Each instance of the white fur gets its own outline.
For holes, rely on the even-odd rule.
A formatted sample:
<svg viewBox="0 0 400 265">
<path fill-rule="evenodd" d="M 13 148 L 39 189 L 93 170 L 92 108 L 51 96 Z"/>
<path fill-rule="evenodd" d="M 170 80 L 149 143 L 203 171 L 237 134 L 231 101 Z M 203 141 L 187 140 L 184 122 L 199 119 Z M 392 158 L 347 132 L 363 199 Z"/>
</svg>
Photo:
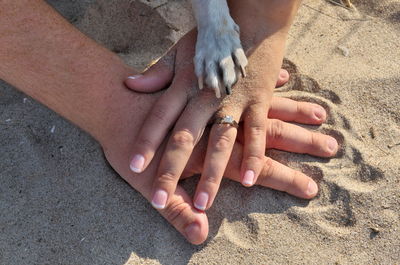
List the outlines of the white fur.
<svg viewBox="0 0 400 265">
<path fill-rule="evenodd" d="M 204 82 L 209 87 L 214 89 L 217 97 L 221 97 L 221 93 L 229 93 L 230 89 L 238 80 L 240 71 L 245 76 L 244 69 L 248 62 L 241 45 L 240 38 L 239 27 L 234 21 L 230 15 L 228 6 L 226 0 L 191 0 L 194 13 L 197 23 L 198 33 L 196 47 L 196 54 L 194 60 L 195 72 L 199 81 L 199 88 L 202 89 Z"/>
</svg>

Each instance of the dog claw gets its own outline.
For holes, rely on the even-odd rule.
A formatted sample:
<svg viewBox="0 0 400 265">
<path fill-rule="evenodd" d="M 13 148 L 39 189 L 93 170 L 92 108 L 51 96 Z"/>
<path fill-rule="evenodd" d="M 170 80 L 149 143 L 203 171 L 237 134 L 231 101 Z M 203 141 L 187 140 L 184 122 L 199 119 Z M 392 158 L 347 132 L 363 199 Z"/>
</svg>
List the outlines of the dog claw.
<svg viewBox="0 0 400 265">
<path fill-rule="evenodd" d="M 219 98 L 217 99 L 221 98 L 221 94 L 219 89 L 216 89 L 215 92 L 216 98 Z"/>
<path fill-rule="evenodd" d="M 199 77 L 198 80 L 198 86 L 200 90 L 202 90 L 204 85 L 203 77 Z"/>
<path fill-rule="evenodd" d="M 242 77 L 245 78 L 246 77 L 246 73 L 245 68 L 241 65 L 240 64 L 240 69 Z"/>
<path fill-rule="evenodd" d="M 227 95 L 231 95 L 232 92 L 231 87 L 232 86 L 228 86 L 224 89 L 226 89 L 226 93 Z"/>
</svg>

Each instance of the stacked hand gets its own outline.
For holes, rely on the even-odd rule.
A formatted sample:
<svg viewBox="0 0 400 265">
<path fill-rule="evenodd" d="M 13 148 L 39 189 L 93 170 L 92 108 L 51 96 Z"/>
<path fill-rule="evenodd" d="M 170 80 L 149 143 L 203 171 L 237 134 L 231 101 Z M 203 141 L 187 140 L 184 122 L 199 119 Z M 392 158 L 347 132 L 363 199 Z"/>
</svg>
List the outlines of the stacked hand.
<svg viewBox="0 0 400 265">
<path fill-rule="evenodd" d="M 202 210 L 210 207 L 223 176 L 244 183 L 242 157 L 246 161 L 246 155 L 254 149 L 253 145 L 247 146 L 249 134 L 253 135 L 245 121 L 238 131 L 234 128 L 213 125 L 209 133 L 206 128 L 208 121 L 221 104 L 220 112 L 230 108 L 229 114 L 241 112 L 248 102 L 243 105 L 222 103 L 214 96 L 213 91 L 199 93 L 196 87 L 196 80 L 191 63 L 195 38 L 193 33 L 189 33 L 176 44 L 164 58 L 142 75 L 126 81 L 128 87 L 145 92 L 153 92 L 172 84 L 160 97 L 147 116 L 133 146 L 124 146 L 122 156 L 119 144 L 108 144 L 105 150 L 107 157 L 115 168 L 134 188 L 138 190 L 192 243 L 202 243 L 207 235 L 208 227 L 205 213 L 197 211 L 193 206 Z M 336 140 L 332 137 L 310 131 L 283 121 L 311 124 L 320 124 L 326 119 L 326 113 L 322 107 L 311 103 L 298 102 L 283 98 L 272 98 L 268 118 L 265 110 L 263 114 L 257 113 L 265 126 L 264 133 L 260 133 L 249 140 L 258 143 L 267 143 L 266 147 L 326 157 L 333 156 L 337 150 Z M 286 192 L 302 198 L 312 198 L 317 194 L 318 188 L 315 182 L 307 176 L 265 156 L 265 147 L 257 158 L 260 167 L 256 170 L 260 177 L 250 184 L 257 184 Z M 197 173 L 202 173 L 194 199 L 194 204 L 186 193 L 177 183 L 180 178 L 190 176 Z M 124 156 L 133 158 L 130 168 L 143 173 L 137 174 L 125 170 L 127 165 L 120 164 L 121 160 L 126 161 Z M 231 96 L 235 100 L 235 91 L 243 91 L 240 83 Z M 177 119 L 173 130 L 168 137 L 168 131 Z M 208 200 L 204 199 L 203 193 L 208 193 Z M 119 139 L 117 143 L 124 143 L 124 139 Z M 285 77 L 285 72 L 281 70 L 281 76 Z M 261 135 L 263 140 L 257 140 Z M 286 81 L 281 78 L 280 83 Z M 131 142 L 129 138 L 125 142 Z M 138 157 L 139 153 L 143 158 Z"/>
<path fill-rule="evenodd" d="M 337 143 L 332 137 L 309 131 L 286 122 L 292 121 L 307 124 L 320 124 L 326 119 L 326 113 L 322 107 L 310 103 L 298 102 L 288 99 L 271 97 L 283 52 L 283 37 L 290 24 L 298 5 L 298 0 L 282 1 L 236 0 L 231 2 L 231 12 L 235 13 L 241 27 L 251 40 L 264 39 L 265 34 L 258 35 L 259 31 L 268 33 L 266 45 L 258 49 L 250 58 L 249 76 L 235 87 L 232 95 L 222 101 L 215 99 L 212 91 L 198 91 L 193 71 L 194 37 L 193 32 L 185 36 L 164 58 L 141 77 L 127 81 L 128 86 L 139 91 L 151 92 L 170 86 L 164 93 L 140 94 L 127 90 L 122 83 L 123 79 L 134 71 L 115 55 L 89 39 L 68 23 L 43 1 L 1 1 L 0 33 L 4 33 L 0 45 L 0 78 L 13 85 L 44 104 L 89 133 L 99 141 L 110 164 L 128 183 L 156 206 L 161 214 L 192 243 L 198 244 L 206 239 L 208 231 L 207 217 L 204 211 L 197 211 L 189 195 L 177 184 L 178 178 L 203 173 L 194 200 L 198 209 L 207 209 L 211 204 L 223 176 L 247 184 L 257 184 L 286 192 L 302 198 L 313 198 L 317 193 L 317 185 L 312 179 L 303 174 L 264 156 L 265 147 L 326 157 L 334 155 L 337 150 Z M 239 129 L 221 125 L 213 125 L 210 131 L 206 126 L 215 111 L 219 116 L 230 115 L 243 122 Z M 269 27 L 254 27 L 256 14 L 260 20 L 256 24 Z M 138 125 L 144 123 L 140 133 Z M 133 173 L 130 168 L 143 173 Z M 174 130 L 168 135 L 174 123 Z M 147 120 L 144 113 L 149 113 Z M 25 23 L 27 19 L 33 23 Z"/>
<path fill-rule="evenodd" d="M 238 178 L 244 186 L 250 186 L 254 184 L 263 167 L 267 132 L 276 123 L 267 121 L 266 116 L 272 95 L 272 83 L 263 75 L 270 76 L 271 70 L 260 72 L 265 68 L 261 65 L 257 65 L 258 71 L 249 71 L 249 77 L 243 80 L 235 87 L 231 96 L 225 97 L 222 101 L 216 98 L 211 90 L 198 90 L 196 77 L 193 72 L 192 60 L 194 52 L 195 36 L 194 32 L 190 32 L 177 43 L 160 61 L 141 76 L 130 77 L 126 82 L 127 86 L 138 91 L 153 92 L 169 86 L 153 107 L 144 123 L 136 140 L 132 153 L 131 169 L 138 174 L 146 169 L 163 140 L 167 137 L 169 130 L 173 127 L 161 159 L 153 185 L 151 202 L 156 209 L 164 209 L 174 191 L 195 146 L 201 138 L 206 127 L 216 111 L 218 117 L 231 116 L 238 121 L 242 118 L 243 122 L 242 132 L 243 155 Z M 206 210 L 211 206 L 217 192 L 231 154 L 238 131 L 234 126 L 215 124 L 211 128 L 200 179 L 194 198 L 194 206 L 200 210 Z M 323 111 L 318 108 L 320 120 L 308 120 L 314 123 L 322 121 L 324 117 Z M 283 106 L 291 106 L 287 99 L 276 100 Z M 325 156 L 333 155 L 327 150 L 323 150 L 315 155 Z M 273 75 L 275 82 L 277 74 Z"/>
</svg>

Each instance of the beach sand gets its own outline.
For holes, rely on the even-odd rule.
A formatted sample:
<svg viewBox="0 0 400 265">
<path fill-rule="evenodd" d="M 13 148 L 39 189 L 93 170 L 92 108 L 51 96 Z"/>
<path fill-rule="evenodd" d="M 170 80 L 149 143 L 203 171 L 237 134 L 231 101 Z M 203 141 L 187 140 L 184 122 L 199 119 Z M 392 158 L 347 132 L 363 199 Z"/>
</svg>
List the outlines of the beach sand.
<svg viewBox="0 0 400 265">
<path fill-rule="evenodd" d="M 399 264 L 400 260 L 400 103 L 400 2 L 396 0 L 352 0 L 358 10 L 349 10 L 323 0 L 304 0 L 290 33 L 284 66 L 291 74 L 290 83 L 277 90 L 280 95 L 320 103 L 327 109 L 329 116 L 327 123 L 319 127 L 308 126 L 308 128 L 329 133 L 338 139 L 342 147 L 337 157 L 326 159 L 271 150 L 269 154 L 274 158 L 302 171 L 318 180 L 320 188 L 319 196 L 311 201 L 298 199 L 283 193 L 260 187 L 246 188 L 231 181 L 224 180 L 214 205 L 208 212 L 210 227 L 209 239 L 201 246 L 192 246 L 162 218 L 140 194 L 128 186 L 107 164 L 98 145 L 92 138 L 51 111 L 3 82 L 0 82 L 0 264 L 258 264 Z M 55 1 L 48 1 L 82 31 L 117 53 L 132 66 L 142 68 L 158 57 L 193 26 L 190 7 L 186 1 L 175 0 L 165 1 L 96 0 L 74 1 Z M 194 189 L 196 178 L 183 182 L 188 189 Z"/>
</svg>

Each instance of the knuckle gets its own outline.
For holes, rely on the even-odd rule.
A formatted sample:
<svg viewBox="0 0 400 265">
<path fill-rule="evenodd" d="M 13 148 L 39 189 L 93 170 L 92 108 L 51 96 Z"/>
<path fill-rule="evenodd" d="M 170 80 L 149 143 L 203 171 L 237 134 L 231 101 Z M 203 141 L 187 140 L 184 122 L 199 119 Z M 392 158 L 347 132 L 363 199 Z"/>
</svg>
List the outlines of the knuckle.
<svg viewBox="0 0 400 265">
<path fill-rule="evenodd" d="M 264 180 L 265 180 L 272 176 L 274 172 L 273 173 L 274 169 L 273 165 L 274 161 L 271 158 L 267 157 L 264 160 L 264 162 L 262 172 L 263 177 L 264 175 Z"/>
<path fill-rule="evenodd" d="M 154 148 L 154 143 L 148 138 L 143 135 L 138 139 L 136 147 L 137 146 L 138 146 L 143 149 L 150 149 Z"/>
<path fill-rule="evenodd" d="M 315 147 L 319 146 L 318 136 L 319 135 L 313 132 L 310 132 L 310 134 L 309 143 L 311 147 Z"/>
<path fill-rule="evenodd" d="M 219 185 L 220 181 L 221 178 L 217 177 L 216 174 L 208 174 L 204 176 L 202 177 L 204 177 L 204 181 L 209 184 L 215 185 Z"/>
<path fill-rule="evenodd" d="M 250 125 L 248 129 L 251 136 L 255 137 L 259 137 L 264 136 L 265 132 L 265 126 L 262 124 L 254 124 Z"/>
<path fill-rule="evenodd" d="M 268 170 L 268 171 L 272 170 L 273 166 L 273 161 L 274 163 L 273 159 L 269 158 L 271 157 L 266 157 L 264 161 L 264 168 Z"/>
<path fill-rule="evenodd" d="M 301 102 L 297 101 L 295 101 L 296 105 L 295 103 L 296 110 L 294 111 L 299 114 L 301 114 L 303 109 L 302 106 Z"/>
<path fill-rule="evenodd" d="M 151 114 L 150 119 L 152 119 L 158 122 L 162 122 L 166 120 L 168 106 L 159 104 L 158 105 L 157 104 L 153 110 L 152 110 Z"/>
<path fill-rule="evenodd" d="M 179 221 L 178 221 L 182 216 L 183 218 L 183 213 L 188 209 L 189 205 L 186 203 L 182 201 L 173 201 L 169 203 L 168 203 L 166 207 L 163 211 L 164 211 L 163 214 L 165 217 L 170 223 L 174 225 L 178 225 Z"/>
<path fill-rule="evenodd" d="M 283 122 L 279 120 L 273 119 L 271 121 L 270 119 L 269 133 L 268 132 L 269 138 L 270 138 L 274 141 L 281 140 L 283 137 Z"/>
<path fill-rule="evenodd" d="M 172 144 L 177 147 L 181 148 L 188 149 L 192 148 L 194 144 L 194 138 L 192 134 L 188 131 L 187 130 L 183 130 L 175 133 L 174 134 L 172 137 Z"/>
<path fill-rule="evenodd" d="M 232 141 L 229 136 L 222 134 L 217 134 L 213 142 L 213 147 L 214 147 L 216 151 L 224 151 L 230 149 L 231 145 L 232 145 Z"/>
<path fill-rule="evenodd" d="M 309 113 L 311 113 L 310 105 L 308 105 L 308 104 L 304 102 L 299 101 L 297 102 L 296 103 L 296 112 L 298 115 L 305 116 L 309 116 Z"/>
<path fill-rule="evenodd" d="M 247 161 L 253 163 L 259 163 L 263 162 L 263 160 L 264 156 L 265 158 L 264 153 L 253 153 L 248 155 L 247 154 L 246 159 Z"/>
<path fill-rule="evenodd" d="M 160 174 L 157 180 L 158 183 L 161 184 L 169 184 L 173 182 L 177 182 L 177 178 L 176 174 L 175 174 L 170 171 L 164 171 L 164 172 Z"/>
<path fill-rule="evenodd" d="M 289 192 L 295 189 L 295 179 L 299 177 L 301 173 L 297 171 L 295 171 L 294 169 L 292 173 L 288 175 L 288 180 L 287 178 L 286 184 L 283 189 L 284 192 Z"/>
</svg>

